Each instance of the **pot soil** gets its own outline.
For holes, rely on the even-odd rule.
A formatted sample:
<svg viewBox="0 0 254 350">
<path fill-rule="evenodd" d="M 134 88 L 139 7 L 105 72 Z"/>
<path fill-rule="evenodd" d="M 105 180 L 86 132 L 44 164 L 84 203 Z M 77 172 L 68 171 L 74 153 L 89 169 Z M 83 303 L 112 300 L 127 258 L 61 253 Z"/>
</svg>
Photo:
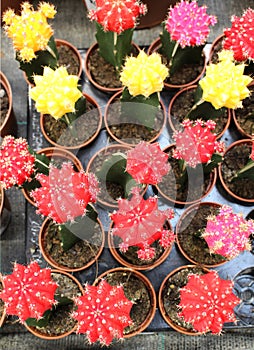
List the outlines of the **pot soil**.
<svg viewBox="0 0 254 350">
<path fill-rule="evenodd" d="M 9 107 L 9 100 L 6 89 L 5 88 L 3 84 L 0 84 L 0 129 L 4 123 L 6 117 L 8 113 Z"/>
<path fill-rule="evenodd" d="M 75 307 L 73 301 L 68 304 L 57 305 L 54 309 L 51 317 L 47 325 L 41 328 L 37 327 L 33 327 L 25 325 L 28 330 L 35 335 L 41 338 L 48 339 L 55 339 L 59 338 L 64 337 L 70 334 L 75 330 L 77 323 L 71 316 L 71 314 L 74 310 Z M 75 297 L 81 296 L 83 294 L 83 290 L 80 284 L 72 275 L 54 270 L 52 270 L 52 277 L 54 281 L 58 283 L 58 287 L 55 294 L 56 294 L 62 297 L 65 297 L 71 300 Z"/>
<path fill-rule="evenodd" d="M 118 285 L 122 285 L 124 289 L 125 296 L 130 300 L 135 301 L 131 309 L 130 316 L 133 322 L 133 324 L 129 326 L 124 329 L 124 338 L 131 337 L 141 332 L 149 325 L 152 320 L 156 310 L 156 296 L 153 288 L 149 280 L 143 275 L 137 271 L 131 269 L 125 268 L 117 268 L 105 272 L 105 273 L 98 277 L 94 284 L 97 284 L 103 277 L 111 286 Z"/>
<path fill-rule="evenodd" d="M 188 281 L 188 275 L 191 273 L 201 274 L 205 274 L 208 270 L 199 266 L 195 266 L 187 265 L 188 266 L 183 266 L 171 272 L 164 280 L 161 286 L 159 293 L 159 305 L 161 313 L 166 322 L 173 328 L 178 331 L 185 334 L 192 335 L 199 335 L 200 333 L 195 331 L 190 323 L 185 322 L 183 318 L 178 316 L 178 314 L 180 311 L 179 307 L 180 299 L 180 289 L 186 285 Z"/>
<path fill-rule="evenodd" d="M 60 66 L 64 66 L 68 69 L 67 70 L 70 75 L 76 75 L 80 76 L 82 71 L 82 62 L 81 57 L 77 49 L 74 47 L 69 43 L 63 40 L 57 39 L 56 38 L 56 43 L 59 56 L 58 65 Z"/>
<path fill-rule="evenodd" d="M 17 123 L 15 115 L 13 109 L 13 98 L 11 86 L 6 76 L 0 70 L 0 136 L 3 137 L 9 135 L 17 136 Z"/>
<path fill-rule="evenodd" d="M 211 267 L 219 265 L 226 262 L 225 258 L 215 254 L 211 254 L 208 246 L 205 240 L 200 235 L 200 231 L 206 227 L 207 223 L 207 217 L 210 215 L 215 215 L 219 213 L 220 204 L 205 202 L 201 203 L 190 207 L 182 214 L 176 227 L 176 238 L 178 246 L 182 254 L 190 261 L 195 264 L 199 264 L 207 267 Z"/>
<path fill-rule="evenodd" d="M 246 165 L 250 158 L 251 151 L 252 147 L 252 140 L 239 140 L 230 145 L 226 152 L 225 151 L 223 162 L 219 166 L 219 171 L 220 179 L 225 190 L 232 196 L 236 199 L 252 203 L 254 202 L 254 180 L 247 178 L 240 178 L 234 181 L 232 179 L 237 172 Z"/>
<path fill-rule="evenodd" d="M 40 243 L 40 248 L 45 259 L 50 265 L 61 270 L 68 271 L 79 271 L 84 269 L 92 265 L 101 253 L 104 245 L 104 235 L 102 230 L 102 226 L 99 221 L 95 226 L 94 231 L 87 240 L 80 240 L 73 245 L 69 250 L 65 251 L 63 250 L 61 242 L 61 238 L 58 225 L 51 220 L 46 220 L 42 226 L 39 239 Z"/>
</svg>

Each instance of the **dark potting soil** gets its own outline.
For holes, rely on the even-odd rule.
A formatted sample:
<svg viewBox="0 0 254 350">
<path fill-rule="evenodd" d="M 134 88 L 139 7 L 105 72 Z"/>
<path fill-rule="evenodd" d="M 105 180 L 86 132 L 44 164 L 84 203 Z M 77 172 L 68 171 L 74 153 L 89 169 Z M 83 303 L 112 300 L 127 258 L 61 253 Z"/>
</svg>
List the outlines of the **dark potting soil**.
<svg viewBox="0 0 254 350">
<path fill-rule="evenodd" d="M 72 146 L 76 146 L 89 141 L 97 131 L 99 123 L 99 113 L 97 109 L 93 105 L 87 101 L 87 112 L 75 120 L 72 124 L 74 130 L 72 131 L 70 127 L 62 120 L 57 120 L 50 115 L 46 114 L 44 116 L 44 128 L 45 132 L 52 141 L 61 145 L 68 147 Z"/>
<path fill-rule="evenodd" d="M 206 227 L 207 221 L 207 216 L 217 214 L 219 210 L 219 206 L 201 205 L 197 207 L 195 212 L 184 218 L 177 234 L 178 240 L 180 245 L 184 251 L 189 257 L 195 261 L 200 264 L 212 265 L 225 261 L 225 258 L 215 254 L 211 254 L 208 246 L 206 242 L 200 235 L 200 231 Z"/>
<path fill-rule="evenodd" d="M 221 170 L 223 179 L 228 188 L 236 195 L 242 198 L 249 199 L 254 199 L 254 180 L 247 178 L 240 178 L 238 179 L 234 178 L 238 171 L 246 165 L 250 158 L 251 150 L 251 144 L 241 144 L 243 145 L 238 145 L 227 151 L 221 164 Z"/>
<path fill-rule="evenodd" d="M 136 331 L 145 320 L 149 313 L 151 307 L 152 307 L 151 303 L 150 294 L 148 289 L 144 282 L 136 276 L 130 271 L 119 271 L 110 273 L 106 277 L 105 275 L 105 279 L 111 286 L 118 285 L 123 285 L 125 296 L 134 303 L 131 309 L 130 316 L 133 322 L 133 324 L 129 326 L 124 329 L 124 334 L 128 334 Z"/>
<path fill-rule="evenodd" d="M 187 174 L 187 180 L 182 184 L 180 179 L 181 175 L 181 170 L 179 164 L 179 160 L 172 157 L 172 149 L 164 151 L 169 154 L 168 162 L 169 161 L 171 167 L 168 173 L 164 176 L 162 180 L 158 185 L 158 187 L 162 193 L 173 201 L 187 202 L 191 202 L 197 200 L 208 192 L 212 181 L 212 175 L 208 174 L 204 174 L 202 168 L 198 166 L 192 169 L 193 168 L 188 167 Z"/>
<path fill-rule="evenodd" d="M 175 100 L 172 106 L 171 115 L 170 117 L 173 125 L 176 130 L 180 130 L 181 126 L 180 125 L 185 118 L 188 113 L 189 113 L 195 102 L 194 97 L 195 89 L 188 89 L 181 93 Z M 202 117 L 206 120 L 210 118 L 216 122 L 216 126 L 214 130 L 214 131 L 217 135 L 221 133 L 224 129 L 227 123 L 228 119 L 228 113 L 226 109 L 222 117 L 217 117 L 213 118 L 206 115 L 203 115 L 205 116 L 200 115 L 200 119 L 202 119 Z"/>
<path fill-rule="evenodd" d="M 65 45 L 58 45 L 57 48 L 59 56 L 58 65 L 60 66 L 64 66 L 66 67 L 69 74 L 72 75 L 78 75 L 80 68 L 80 62 L 76 54 L 75 53 L 69 46 Z"/>
<path fill-rule="evenodd" d="M 95 257 L 99 250 L 102 244 L 102 235 L 101 230 L 99 224 L 96 224 L 94 233 L 91 233 L 91 236 L 86 240 L 81 240 L 74 244 L 68 251 L 64 251 L 61 245 L 60 232 L 59 234 L 58 226 L 51 221 L 48 226 L 47 232 L 44 238 L 43 243 L 44 248 L 47 254 L 57 263 L 63 267 L 74 268 L 79 268 L 85 265 L 91 261 Z"/>
<path fill-rule="evenodd" d="M 196 332 L 191 324 L 184 321 L 183 317 L 179 317 L 178 314 L 180 311 L 179 305 L 180 301 L 180 289 L 186 285 L 188 281 L 188 276 L 190 273 L 203 274 L 206 272 L 200 267 L 196 266 L 191 268 L 185 268 L 177 272 L 168 279 L 164 286 L 162 293 L 162 302 L 164 306 L 167 315 L 174 324 L 184 328 L 188 331 Z"/>
<path fill-rule="evenodd" d="M 9 99 L 6 91 L 3 85 L 1 83 L 0 88 L 0 127 L 2 126 L 4 122 L 8 112 L 9 106 Z"/>
<path fill-rule="evenodd" d="M 70 304 L 64 305 L 57 305 L 53 310 L 52 315 L 47 325 L 43 328 L 35 327 L 37 331 L 38 331 L 42 334 L 54 336 L 59 335 L 66 333 L 75 327 L 76 321 L 71 317 L 71 313 L 74 311 L 75 307 L 73 302 L 68 303 Z M 75 297 L 82 295 L 78 285 L 71 279 L 67 276 L 59 273 L 52 273 L 52 277 L 54 281 L 58 283 L 58 287 L 55 294 L 60 296 L 65 297 L 71 300 Z"/>
<path fill-rule="evenodd" d="M 250 96 L 242 101 L 243 107 L 241 108 L 235 109 L 235 113 L 236 119 L 239 125 L 243 130 L 243 131 L 249 135 L 250 135 L 254 134 L 254 86 L 248 87 L 251 92 Z"/>
</svg>

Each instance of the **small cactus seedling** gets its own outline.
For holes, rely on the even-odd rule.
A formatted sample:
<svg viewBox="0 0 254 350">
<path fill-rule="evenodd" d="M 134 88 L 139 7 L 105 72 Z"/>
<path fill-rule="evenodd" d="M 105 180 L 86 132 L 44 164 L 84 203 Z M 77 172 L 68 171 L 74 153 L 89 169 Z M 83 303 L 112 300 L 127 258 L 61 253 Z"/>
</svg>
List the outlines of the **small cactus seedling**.
<svg viewBox="0 0 254 350">
<path fill-rule="evenodd" d="M 15 263 L 12 274 L 3 276 L 3 281 L 4 287 L 0 294 L 0 298 L 4 301 L 7 314 L 11 315 L 15 315 L 19 317 L 20 322 L 24 323 L 29 318 L 34 318 L 38 320 L 42 317 L 45 311 L 49 310 L 52 306 L 56 304 L 54 297 L 55 292 L 58 286 L 51 278 L 51 271 L 49 268 L 41 269 L 37 262 L 33 261 L 27 266 L 25 266 Z"/>
<path fill-rule="evenodd" d="M 91 286 L 87 284 L 85 287 L 84 295 L 75 299 L 75 303 L 77 307 L 77 310 L 73 312 L 73 318 L 78 321 L 77 333 L 85 333 L 90 343 L 98 341 L 103 345 L 110 345 L 114 338 L 121 339 L 123 336 L 124 329 L 132 323 L 130 316 L 130 311 L 134 303 L 125 297 L 123 286 L 112 286 L 104 280 L 103 280 L 96 286 Z"/>
<path fill-rule="evenodd" d="M 118 199 L 118 210 L 113 212 L 110 216 L 114 226 L 112 230 L 113 235 L 119 236 L 122 240 L 119 247 L 122 252 L 126 252 L 130 246 L 136 246 L 140 248 L 137 253 L 139 258 L 143 260 L 149 260 L 153 258 L 155 253 L 155 249 L 151 245 L 155 240 L 159 240 L 160 244 L 165 248 L 170 246 L 174 240 L 174 235 L 172 231 L 162 229 L 167 219 L 168 220 L 174 217 L 173 210 L 169 209 L 162 211 L 158 209 L 158 197 L 150 197 L 146 200 L 140 195 L 138 189 L 134 188 L 132 192 L 132 196 L 129 200 L 123 199 Z"/>
<path fill-rule="evenodd" d="M 134 29 L 137 23 L 137 20 L 140 15 L 144 15 L 147 11 L 146 6 L 137 0 L 96 0 L 96 9 L 90 11 L 88 15 L 91 20 L 96 21 L 97 27 L 96 37 L 101 55 L 104 59 L 115 67 L 117 71 L 119 71 L 124 59 L 131 51 L 131 43 Z"/>
<path fill-rule="evenodd" d="M 202 236 L 206 241 L 208 245 L 210 252 L 214 254 L 218 254 L 230 260 L 236 257 L 242 251 L 251 249 L 251 244 L 249 239 L 250 235 L 254 234 L 254 220 L 245 220 L 242 214 L 234 214 L 232 208 L 224 204 L 217 215 L 213 215 L 209 216 L 207 220 L 207 224 Z"/>
<path fill-rule="evenodd" d="M 181 309 L 179 316 L 184 318 L 185 322 L 191 323 L 196 331 L 203 333 L 206 333 L 210 331 L 214 334 L 219 334 L 222 332 L 223 324 L 227 322 L 235 322 L 236 320 L 234 313 L 234 307 L 239 304 L 241 300 L 233 293 L 233 282 L 229 280 L 224 280 L 220 278 L 217 271 L 211 271 L 203 275 L 195 274 L 189 274 L 187 284 L 182 288 L 180 290 L 180 301 L 179 306 Z"/>
<path fill-rule="evenodd" d="M 243 12 L 242 17 L 232 16 L 231 21 L 232 24 L 230 28 L 224 29 L 224 34 L 225 38 L 223 42 L 223 48 L 228 50 L 232 50 L 234 53 L 234 60 L 239 61 L 254 60 L 254 45 L 253 41 L 254 35 L 254 9 L 249 8 Z"/>
</svg>

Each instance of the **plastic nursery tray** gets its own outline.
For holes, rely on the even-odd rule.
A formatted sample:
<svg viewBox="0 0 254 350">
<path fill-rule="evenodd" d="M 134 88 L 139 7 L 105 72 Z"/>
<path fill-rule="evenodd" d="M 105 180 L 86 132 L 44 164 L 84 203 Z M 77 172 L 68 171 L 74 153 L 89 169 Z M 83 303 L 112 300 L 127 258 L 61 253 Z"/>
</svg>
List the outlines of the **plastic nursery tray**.
<svg viewBox="0 0 254 350">
<path fill-rule="evenodd" d="M 236 324 L 230 323 L 224 325 L 225 330 L 244 328 L 254 328 L 254 248 L 251 252 L 246 252 L 233 260 L 217 268 L 221 278 L 230 279 L 234 279 L 238 295 L 243 301 L 236 310 L 238 320 Z M 41 255 L 38 245 L 38 233 L 43 220 L 36 212 L 35 207 L 27 203 L 26 208 L 27 228 L 26 226 L 27 238 L 26 255 L 27 261 L 34 259 L 38 261 L 42 266 L 46 266 L 46 263 Z M 161 283 L 167 274 L 176 268 L 182 265 L 190 264 L 181 254 L 176 245 L 174 245 L 173 249 L 164 263 L 152 270 L 143 272 L 153 283 L 156 292 L 158 292 Z M 111 254 L 106 245 L 98 261 L 98 267 L 95 263 L 89 268 L 74 275 L 83 283 L 87 282 L 92 283 L 98 275 L 111 268 L 119 266 Z M 39 122 L 39 113 L 35 110 L 33 102 L 29 99 L 28 136 L 29 145 L 35 150 L 51 146 L 44 138 L 41 132 Z M 103 127 L 99 135 L 92 145 L 74 152 L 81 161 L 84 168 L 85 169 L 90 158 L 96 151 L 112 143 L 105 129 Z M 225 196 L 217 181 L 217 184 L 212 191 L 203 201 L 209 201 L 218 202 L 222 204 L 228 204 L 233 207 L 234 212 L 244 214 L 244 216 L 253 215 L 253 207 L 229 201 Z M 110 96 L 96 89 L 88 80 L 83 72 L 81 78 L 82 90 L 96 99 L 104 113 L 104 108 Z M 165 322 L 157 309 L 155 317 L 145 332 L 151 332 L 172 330 Z M 172 142 L 170 128 L 167 122 L 165 127 L 158 141 L 163 149 Z M 225 142 L 227 146 L 234 141 L 242 137 L 237 132 L 232 124 L 222 138 Z M 107 233 L 109 225 L 108 211 L 97 205 L 99 216 L 104 226 L 105 232 Z M 175 218 L 170 221 L 174 229 L 180 216 L 185 209 L 172 206 L 175 212 Z M 161 95 L 167 109 L 170 100 L 175 92 L 169 91 L 163 91 Z M 169 205 L 159 198 L 159 205 L 162 210 Z M 86 52 L 85 48 L 80 51 L 83 60 Z M 152 192 L 152 188 L 148 190 Z"/>
</svg>

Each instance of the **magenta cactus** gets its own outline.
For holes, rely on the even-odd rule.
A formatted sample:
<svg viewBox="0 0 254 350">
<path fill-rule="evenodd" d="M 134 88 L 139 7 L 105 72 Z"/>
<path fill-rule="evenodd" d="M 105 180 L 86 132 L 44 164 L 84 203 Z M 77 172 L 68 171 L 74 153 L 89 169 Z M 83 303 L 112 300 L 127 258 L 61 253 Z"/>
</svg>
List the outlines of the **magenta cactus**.
<svg viewBox="0 0 254 350">
<path fill-rule="evenodd" d="M 149 197 L 146 201 L 140 194 L 138 188 L 134 188 L 132 192 L 132 196 L 130 200 L 124 199 L 118 199 L 118 205 L 119 209 L 113 212 L 110 216 L 114 226 L 112 230 L 113 235 L 119 236 L 122 240 L 122 241 L 119 247 L 122 252 L 126 252 L 130 246 L 135 246 L 139 247 L 138 254 L 139 259 L 148 260 L 154 258 L 155 250 L 150 246 L 155 240 L 159 240 L 160 243 L 164 248 L 170 246 L 174 240 L 174 235 L 172 231 L 162 229 L 165 222 L 173 218 L 174 214 L 172 209 L 161 211 L 158 208 L 158 197 Z"/>
<path fill-rule="evenodd" d="M 180 302 L 179 306 L 181 309 L 179 316 L 184 318 L 185 322 L 191 323 L 196 331 L 206 333 L 210 331 L 214 334 L 221 334 L 223 325 L 226 322 L 235 322 L 236 320 L 233 310 L 235 306 L 239 304 L 241 300 L 232 292 L 233 282 L 229 280 L 224 280 L 220 278 L 217 271 L 210 271 L 204 275 L 194 274 L 190 274 L 188 277 L 188 282 L 184 287 L 180 289 Z"/>
<path fill-rule="evenodd" d="M 29 152 L 28 148 L 28 144 L 26 140 L 22 138 L 18 138 L 16 139 L 12 136 L 8 135 L 3 139 L 0 150 L 0 182 L 2 187 L 6 189 L 10 188 L 14 186 L 22 186 L 25 181 L 29 181 L 34 172 L 35 157 Z"/>
<path fill-rule="evenodd" d="M 15 315 L 19 317 L 20 322 L 24 323 L 29 318 L 36 318 L 37 320 L 41 318 L 46 310 L 51 309 L 52 306 L 56 304 L 54 297 L 55 292 L 58 286 L 51 278 L 51 271 L 49 268 L 41 269 L 37 262 L 33 261 L 27 266 L 25 266 L 15 263 L 12 274 L 3 276 L 3 281 L 4 287 L 0 294 L 0 298 L 4 301 L 7 314 L 11 315 Z"/>
<path fill-rule="evenodd" d="M 206 13 L 207 7 L 205 6 L 201 6 L 199 7 L 196 1 L 181 1 L 169 10 L 168 16 L 165 22 L 165 29 L 169 32 L 171 39 L 175 41 L 183 48 L 187 46 L 196 46 L 204 44 L 209 34 L 210 30 L 209 26 L 217 23 L 217 20 L 215 16 L 210 16 Z"/>
<path fill-rule="evenodd" d="M 86 215 L 86 208 L 89 202 L 95 202 L 98 191 L 98 183 L 94 174 L 87 174 L 83 171 L 79 172 L 75 172 L 71 163 L 65 161 L 60 169 L 51 164 L 50 166 L 49 175 L 39 174 L 36 177 L 42 186 L 30 192 L 38 208 L 37 213 L 50 217 L 55 222 L 60 224 L 69 221 L 74 221 L 75 217 Z"/>
<path fill-rule="evenodd" d="M 110 31 L 115 32 L 119 34 L 125 30 L 136 27 L 136 22 L 138 17 L 145 14 L 147 10 L 146 5 L 141 3 L 137 0 L 117 0 L 119 1 L 111 0 L 96 0 L 96 10 L 91 10 L 89 13 L 89 18 L 96 21 L 103 27 L 105 31 Z"/>
<path fill-rule="evenodd" d="M 131 325 L 132 321 L 130 317 L 130 312 L 133 302 L 126 298 L 122 285 L 112 286 L 104 280 L 101 280 L 97 286 L 91 286 L 87 284 L 85 287 L 84 295 L 79 297 L 74 300 L 77 307 L 77 310 L 73 312 L 72 317 L 78 321 L 77 333 L 85 333 L 90 343 L 94 343 L 98 340 L 102 345 L 108 345 L 112 342 L 114 338 L 120 339 L 123 338 L 123 334 L 125 327 Z"/>
<path fill-rule="evenodd" d="M 211 120 L 206 121 L 198 120 L 192 121 L 187 119 L 182 122 L 183 130 L 181 131 L 176 131 L 173 135 L 176 145 L 173 155 L 174 158 L 178 159 L 182 159 L 190 166 L 194 168 L 200 163 L 205 164 L 209 162 L 215 152 L 222 154 L 225 147 L 223 142 L 216 141 L 216 134 L 212 132 L 217 124 Z"/>
<path fill-rule="evenodd" d="M 243 12 L 242 17 L 232 16 L 231 21 L 231 28 L 224 29 L 224 34 L 225 38 L 223 42 L 223 48 L 226 49 L 234 51 L 234 59 L 238 61 L 246 61 L 247 59 L 254 60 L 254 45 L 253 41 L 254 33 L 254 9 L 249 8 Z"/>
<path fill-rule="evenodd" d="M 159 183 L 164 175 L 166 175 L 170 168 L 168 161 L 168 155 L 160 149 L 159 143 L 155 143 L 151 144 L 142 140 L 136 147 L 132 149 L 127 152 L 127 163 L 126 170 L 138 183 L 155 185 Z"/>
<path fill-rule="evenodd" d="M 254 220 L 245 220 L 242 214 L 234 214 L 232 208 L 224 204 L 220 209 L 218 215 L 212 215 L 208 217 L 207 224 L 202 236 L 206 241 L 208 245 L 210 252 L 214 254 L 218 254 L 225 257 L 229 260 L 234 258 L 241 252 L 245 250 L 250 250 L 251 246 L 249 238 L 251 234 L 254 234 Z"/>
</svg>

